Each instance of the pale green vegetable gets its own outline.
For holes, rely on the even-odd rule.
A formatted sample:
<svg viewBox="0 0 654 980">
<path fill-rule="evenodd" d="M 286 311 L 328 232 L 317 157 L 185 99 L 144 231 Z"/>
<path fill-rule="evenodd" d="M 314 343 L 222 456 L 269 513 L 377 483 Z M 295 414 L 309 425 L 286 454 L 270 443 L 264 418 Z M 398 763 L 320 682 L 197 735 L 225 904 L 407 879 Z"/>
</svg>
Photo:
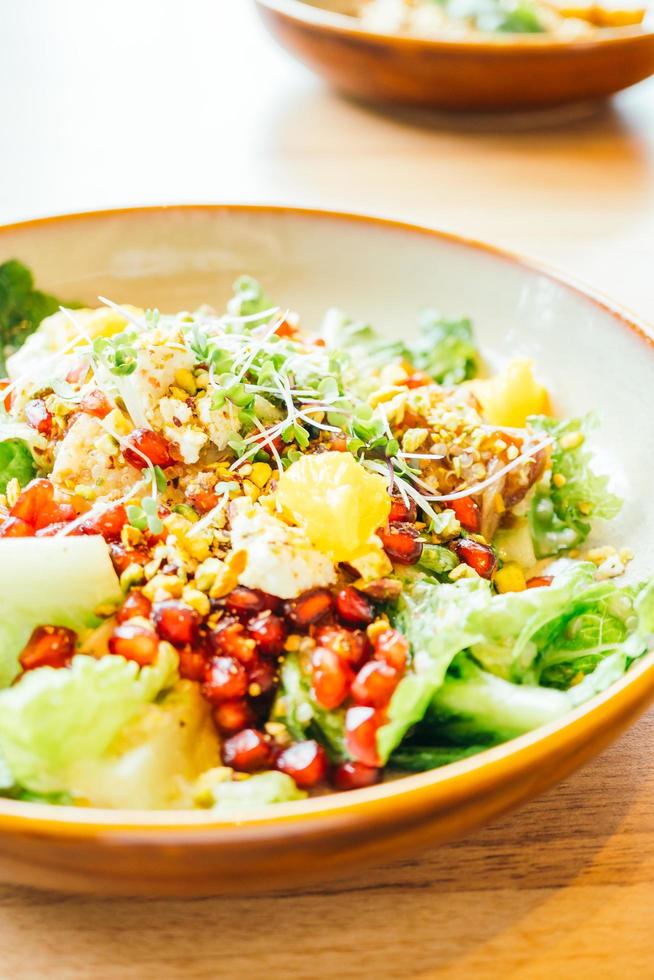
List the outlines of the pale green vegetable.
<svg viewBox="0 0 654 980">
<path fill-rule="evenodd" d="M 178 658 L 172 647 L 162 643 L 156 664 L 141 668 L 134 662 L 117 656 L 106 656 L 99 659 L 82 655 L 74 657 L 70 669 L 39 668 L 24 675 L 18 683 L 0 693 L 0 752 L 17 786 L 37 792 L 56 792 L 69 789 L 71 774 L 75 768 L 97 760 L 106 752 L 122 728 L 163 691 L 174 685 L 178 678 L 177 670 Z"/>
<path fill-rule="evenodd" d="M 106 543 L 100 536 L 74 536 L 61 538 L 8 538 L 0 540 L 0 595 L 2 599 L 2 615 L 0 619 L 0 688 L 9 685 L 18 673 L 18 656 L 35 628 L 42 625 L 59 625 L 79 631 L 98 625 L 96 610 L 103 605 L 120 602 L 122 595 L 118 579 L 112 565 Z"/>
<path fill-rule="evenodd" d="M 274 771 L 268 771 L 253 776 L 248 779 L 240 781 L 217 781 L 212 790 L 214 801 L 213 809 L 219 815 L 229 816 L 241 810 L 249 810 L 276 803 L 290 802 L 306 798 L 307 794 L 298 789 L 293 779 L 285 773 Z"/>
</svg>

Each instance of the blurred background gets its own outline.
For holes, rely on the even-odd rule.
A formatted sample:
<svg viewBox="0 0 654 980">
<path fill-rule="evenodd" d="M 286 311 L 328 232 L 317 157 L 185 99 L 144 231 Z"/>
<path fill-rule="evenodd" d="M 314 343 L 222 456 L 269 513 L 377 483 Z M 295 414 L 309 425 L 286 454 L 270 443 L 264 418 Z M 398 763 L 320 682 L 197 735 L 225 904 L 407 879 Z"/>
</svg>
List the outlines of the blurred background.
<svg viewBox="0 0 654 980">
<path fill-rule="evenodd" d="M 250 0 L 118 0 L 106 5 L 84 0 L 25 0 L 3 4 L 0 70 L 0 150 L 1 156 L 0 223 L 44 214 L 138 204 L 175 202 L 264 201 L 370 211 L 431 224 L 534 255 L 585 279 L 641 313 L 654 316 L 648 277 L 654 208 L 654 81 L 644 82 L 603 105 L 585 105 L 507 116 L 447 116 L 414 111 L 373 109 L 336 94 L 280 48 L 263 27 Z"/>
</svg>

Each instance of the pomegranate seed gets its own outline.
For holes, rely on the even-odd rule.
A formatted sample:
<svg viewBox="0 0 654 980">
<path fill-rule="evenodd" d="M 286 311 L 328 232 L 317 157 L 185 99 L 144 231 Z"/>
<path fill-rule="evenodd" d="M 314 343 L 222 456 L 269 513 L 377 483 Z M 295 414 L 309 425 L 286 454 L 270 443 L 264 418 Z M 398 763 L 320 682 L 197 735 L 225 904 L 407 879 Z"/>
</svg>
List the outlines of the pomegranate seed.
<svg viewBox="0 0 654 980">
<path fill-rule="evenodd" d="M 390 627 L 375 637 L 373 641 L 375 659 L 386 663 L 400 673 L 405 669 L 409 653 L 409 644 L 405 637 L 396 630 Z"/>
<path fill-rule="evenodd" d="M 345 661 L 331 650 L 323 647 L 317 647 L 314 651 L 312 657 L 312 686 L 317 701 L 324 707 L 330 710 L 337 708 L 348 696 L 353 678 L 353 673 Z"/>
<path fill-rule="evenodd" d="M 476 502 L 470 497 L 457 499 L 449 502 L 449 507 L 453 510 L 458 521 L 465 530 L 474 533 L 478 533 L 481 526 L 481 516 L 480 509 Z"/>
<path fill-rule="evenodd" d="M 324 749 L 316 740 L 307 740 L 293 744 L 279 754 L 275 763 L 275 767 L 293 778 L 297 786 L 302 789 L 308 789 L 313 787 L 324 780 L 328 769 L 328 759 Z"/>
<path fill-rule="evenodd" d="M 123 527 L 128 521 L 126 510 L 122 504 L 117 504 L 105 510 L 96 516 L 88 518 L 80 526 L 80 533 L 87 535 L 100 535 L 108 541 L 119 541 Z"/>
<path fill-rule="evenodd" d="M 269 768 L 273 760 L 273 753 L 271 745 L 263 733 L 253 728 L 246 728 L 225 741 L 222 748 L 222 757 L 225 765 L 242 772 L 254 772 L 258 770 Z"/>
<path fill-rule="evenodd" d="M 422 371 L 416 371 L 402 382 L 403 385 L 412 390 L 417 388 L 426 386 L 434 383 L 432 378 L 426 373 Z"/>
<path fill-rule="evenodd" d="M 286 616 L 295 627 L 306 628 L 322 619 L 331 611 L 333 604 L 333 596 L 327 588 L 315 588 L 304 593 L 297 598 L 285 603 L 284 610 Z"/>
<path fill-rule="evenodd" d="M 135 661 L 141 666 L 146 666 L 153 663 L 157 656 L 159 639 L 154 630 L 144 625 L 128 621 L 116 626 L 108 644 L 110 653 L 122 656 L 127 659 Z"/>
<path fill-rule="evenodd" d="M 332 782 L 335 788 L 339 790 L 344 791 L 368 787 L 373 785 L 379 782 L 381 777 L 381 769 L 374 767 L 367 766 L 362 763 L 355 761 L 348 761 L 338 766 L 334 771 L 332 777 Z"/>
<path fill-rule="evenodd" d="M 323 626 L 316 631 L 316 640 L 319 646 L 324 647 L 332 651 L 357 670 L 372 654 L 372 647 L 365 633 L 358 630 L 354 631 L 336 626 Z"/>
<path fill-rule="evenodd" d="M 195 510 L 201 514 L 206 514 L 217 506 L 219 499 L 218 494 L 213 491 L 200 488 L 193 488 L 186 491 L 186 498 L 189 503 Z"/>
<path fill-rule="evenodd" d="M 244 665 L 250 664 L 256 658 L 256 642 L 246 634 L 245 627 L 237 620 L 230 617 L 219 623 L 217 628 L 209 635 L 209 645 L 214 652 L 234 658 Z"/>
<path fill-rule="evenodd" d="M 404 564 L 414 564 L 420 559 L 423 548 L 422 542 L 418 539 L 419 533 L 412 524 L 403 523 L 389 524 L 387 528 L 380 529 L 376 532 L 389 558 L 393 561 Z"/>
<path fill-rule="evenodd" d="M 553 576 L 537 576 L 531 578 L 527 580 L 526 584 L 526 588 L 546 587 L 551 585 L 553 580 Z"/>
<path fill-rule="evenodd" d="M 416 502 L 409 498 L 407 505 L 401 497 L 395 496 L 391 498 L 391 508 L 388 520 L 389 524 L 400 523 L 414 523 L 417 517 L 417 507 Z"/>
<path fill-rule="evenodd" d="M 247 668 L 249 683 L 249 692 L 252 697 L 257 697 L 273 690 L 276 685 L 278 677 L 276 665 L 272 661 L 258 657 Z"/>
<path fill-rule="evenodd" d="M 193 681 L 203 681 L 206 667 L 206 662 L 204 654 L 200 651 L 191 649 L 183 649 L 179 651 L 179 672 L 181 677 Z"/>
<path fill-rule="evenodd" d="M 349 753 L 357 760 L 369 766 L 377 767 L 381 764 L 378 754 L 376 740 L 377 730 L 383 723 L 383 716 L 380 712 L 369 706 L 356 706 L 348 709 L 345 717 L 346 743 Z"/>
<path fill-rule="evenodd" d="M 265 594 L 259 590 L 248 588 L 244 586 L 238 586 L 226 597 L 225 604 L 229 612 L 235 615 L 246 617 L 262 611 L 267 608 Z"/>
<path fill-rule="evenodd" d="M 230 735 L 252 726 L 255 720 L 254 713 L 246 700 L 235 700 L 224 702 L 214 708 L 212 714 L 215 725 L 222 734 Z"/>
<path fill-rule="evenodd" d="M 374 660 L 365 664 L 357 674 L 352 685 L 351 692 L 353 698 L 359 704 L 378 708 L 385 707 L 389 702 L 400 680 L 400 676 L 398 671 L 383 661 Z"/>
<path fill-rule="evenodd" d="M 25 521 L 17 517 L 9 517 L 0 523 L 0 538 L 19 537 L 27 537 L 34 536 L 34 528 Z"/>
<path fill-rule="evenodd" d="M 115 543 L 111 543 L 109 549 L 112 562 L 117 574 L 121 575 L 130 565 L 135 564 L 142 566 L 146 565 L 149 561 L 150 557 L 148 553 L 141 549 L 129 549 L 120 544 Z"/>
<path fill-rule="evenodd" d="M 178 648 L 194 642 L 201 620 L 200 616 L 195 609 L 178 600 L 171 599 L 157 603 L 153 609 L 153 621 L 160 638 L 167 641 Z"/>
<path fill-rule="evenodd" d="M 19 660 L 21 667 L 26 671 L 45 666 L 60 668 L 67 666 L 75 652 L 76 635 L 74 631 L 62 627 L 48 626 L 41 626 L 34 630 L 27 644 L 20 655 Z"/>
<path fill-rule="evenodd" d="M 142 428 L 134 430 L 127 439 L 127 444 L 123 449 L 123 455 L 126 461 L 136 468 L 141 470 L 147 467 L 146 457 L 152 465 L 164 468 L 171 465 L 173 461 L 170 454 L 168 442 L 160 435 L 151 430 Z"/>
<path fill-rule="evenodd" d="M 134 617 L 140 617 L 149 619 L 152 607 L 150 602 L 142 592 L 138 590 L 130 591 L 130 592 L 118 610 L 116 617 L 118 623 L 123 623 Z"/>
<path fill-rule="evenodd" d="M 78 511 L 69 500 L 72 498 L 57 499 L 55 487 L 48 479 L 35 479 L 22 491 L 10 512 L 10 516 L 18 517 L 30 524 L 37 530 L 44 528 L 52 524 L 69 522 L 78 516 Z"/>
<path fill-rule="evenodd" d="M 367 626 L 374 620 L 374 609 L 369 599 L 351 586 L 347 586 L 338 593 L 335 600 L 337 616 L 345 623 L 351 626 Z"/>
<path fill-rule="evenodd" d="M 225 656 L 217 656 L 210 659 L 205 668 L 205 678 L 203 686 L 203 693 L 206 699 L 215 704 L 244 697 L 247 692 L 248 684 L 248 678 L 244 667 L 233 658 Z"/>
<path fill-rule="evenodd" d="M 104 393 L 100 390 L 96 388 L 86 393 L 81 400 L 80 404 L 80 408 L 83 413 L 102 419 L 106 417 L 112 410 L 112 406 Z"/>
<path fill-rule="evenodd" d="M 47 436 L 51 434 L 53 423 L 53 414 L 47 409 L 45 401 L 41 397 L 28 402 L 25 407 L 24 411 L 27 423 L 38 432 Z"/>
<path fill-rule="evenodd" d="M 267 609 L 249 621 L 247 628 L 249 634 L 256 642 L 259 649 L 264 655 L 277 656 L 282 652 L 286 636 L 286 630 L 283 620 Z"/>
<path fill-rule="evenodd" d="M 343 452 L 347 452 L 347 437 L 343 435 L 344 436 L 335 435 L 329 443 L 329 449 L 332 451 Z"/>
<path fill-rule="evenodd" d="M 491 547 L 469 538 L 462 538 L 453 542 L 451 547 L 459 560 L 469 565 L 483 578 L 490 579 L 497 565 L 497 558 Z"/>
</svg>

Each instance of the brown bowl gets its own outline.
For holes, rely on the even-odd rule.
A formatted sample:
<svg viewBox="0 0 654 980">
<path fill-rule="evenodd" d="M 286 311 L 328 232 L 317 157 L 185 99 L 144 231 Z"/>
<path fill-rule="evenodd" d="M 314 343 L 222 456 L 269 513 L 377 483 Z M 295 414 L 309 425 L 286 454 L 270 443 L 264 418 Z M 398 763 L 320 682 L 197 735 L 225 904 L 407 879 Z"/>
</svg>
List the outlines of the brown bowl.
<svg viewBox="0 0 654 980">
<path fill-rule="evenodd" d="M 319 5 L 301 0 L 256 0 L 262 19 L 279 42 L 338 89 L 367 100 L 449 110 L 480 111 L 503 111 L 550 108 L 570 103 L 607 97 L 654 74 L 654 32 L 641 27 L 605 28 L 589 39 L 570 41 L 539 35 L 516 35 L 466 41 L 442 40 L 370 32 L 358 26 L 356 18 L 333 11 L 325 0 Z"/>
<path fill-rule="evenodd" d="M 602 419 L 602 433 L 629 488 L 630 501 L 615 528 L 613 542 L 637 549 L 635 576 L 645 575 L 654 543 L 654 528 L 647 512 L 653 460 L 632 418 L 651 418 L 654 402 L 651 385 L 654 351 L 650 331 L 604 300 L 533 265 L 493 249 L 430 230 L 373 218 L 298 209 L 231 205 L 138 209 L 62 217 L 0 228 L 0 261 L 16 256 L 31 266 L 41 287 L 92 304 L 99 294 L 166 309 L 192 308 L 205 301 L 221 307 L 229 295 L 231 281 L 244 271 L 257 275 L 282 303 L 295 304 L 311 323 L 334 302 L 392 334 L 412 320 L 419 309 L 436 301 L 447 315 L 471 313 L 483 348 L 502 357 L 517 353 L 533 357 L 551 384 L 560 413 L 576 415 L 611 391 L 610 409 Z M 234 819 L 220 819 L 208 811 L 149 812 L 67 808 L 0 799 L 0 879 L 17 883 L 106 894 L 197 895 L 284 888 L 336 876 L 458 837 L 548 788 L 605 747 L 654 699 L 654 654 L 649 654 L 613 687 L 558 722 L 454 765 L 366 789 L 245 812 Z M 615 363 L 628 383 L 616 382 Z"/>
</svg>

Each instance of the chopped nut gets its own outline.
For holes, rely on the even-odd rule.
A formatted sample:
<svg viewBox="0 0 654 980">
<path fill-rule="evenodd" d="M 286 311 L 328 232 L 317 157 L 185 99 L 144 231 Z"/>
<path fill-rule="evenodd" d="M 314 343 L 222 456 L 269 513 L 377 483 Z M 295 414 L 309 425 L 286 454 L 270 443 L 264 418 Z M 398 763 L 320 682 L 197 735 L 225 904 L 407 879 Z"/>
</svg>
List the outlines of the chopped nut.
<svg viewBox="0 0 654 980">
<path fill-rule="evenodd" d="M 508 460 L 511 461 L 515 460 L 519 456 L 519 451 L 517 447 L 513 444 L 508 447 L 506 454 Z"/>
<path fill-rule="evenodd" d="M 121 530 L 121 543 L 127 548 L 134 548 L 142 542 L 143 536 L 141 531 L 129 524 L 125 524 Z"/>
<path fill-rule="evenodd" d="M 194 396 L 197 392 L 197 383 L 192 371 L 186 368 L 180 368 L 175 373 L 175 381 L 176 385 L 189 395 Z"/>
<path fill-rule="evenodd" d="M 7 482 L 5 494 L 6 493 L 7 504 L 10 508 L 14 506 L 20 493 L 21 489 L 19 481 L 16 478 L 12 478 Z"/>
<path fill-rule="evenodd" d="M 145 569 L 136 563 L 130 563 L 120 575 L 120 586 L 126 591 L 131 587 L 142 582 L 145 578 Z"/>
<path fill-rule="evenodd" d="M 253 463 L 250 476 L 250 480 L 260 489 L 263 489 L 272 475 L 272 468 L 268 463 L 262 462 Z"/>
<path fill-rule="evenodd" d="M 182 594 L 182 599 L 203 617 L 208 616 L 211 606 L 209 599 L 203 592 L 188 585 L 184 587 Z"/>
<path fill-rule="evenodd" d="M 203 561 L 201 565 L 196 569 L 194 579 L 195 587 L 203 592 L 209 592 L 218 576 L 220 575 L 223 568 L 223 563 L 219 558 L 211 557 Z"/>
<path fill-rule="evenodd" d="M 383 619 L 378 619 L 367 627 L 366 632 L 368 638 L 373 644 L 378 637 L 389 629 L 389 624 L 387 620 Z"/>
<path fill-rule="evenodd" d="M 405 452 L 416 452 L 429 436 L 429 430 L 426 428 L 409 428 L 404 434 L 402 438 L 402 447 Z"/>
<path fill-rule="evenodd" d="M 184 585 L 181 579 L 174 575 L 156 574 L 143 588 L 143 594 L 151 601 L 158 601 L 160 593 L 164 593 L 166 597 L 179 598 L 182 596 Z"/>
<path fill-rule="evenodd" d="M 243 492 L 253 503 L 257 500 L 259 496 L 261 491 L 254 483 L 247 479 L 244 479 L 242 486 Z"/>
<path fill-rule="evenodd" d="M 471 567 L 465 563 L 461 563 L 449 573 L 449 579 L 452 581 L 457 581 L 466 578 L 479 578 L 478 573 Z"/>
<path fill-rule="evenodd" d="M 595 577 L 599 581 L 616 577 L 620 575 L 625 571 L 625 567 L 616 553 L 601 563 L 598 568 Z"/>
<path fill-rule="evenodd" d="M 589 549 L 584 556 L 587 560 L 599 566 L 608 559 L 617 554 L 615 547 L 609 545 L 605 546 Z"/>
</svg>

